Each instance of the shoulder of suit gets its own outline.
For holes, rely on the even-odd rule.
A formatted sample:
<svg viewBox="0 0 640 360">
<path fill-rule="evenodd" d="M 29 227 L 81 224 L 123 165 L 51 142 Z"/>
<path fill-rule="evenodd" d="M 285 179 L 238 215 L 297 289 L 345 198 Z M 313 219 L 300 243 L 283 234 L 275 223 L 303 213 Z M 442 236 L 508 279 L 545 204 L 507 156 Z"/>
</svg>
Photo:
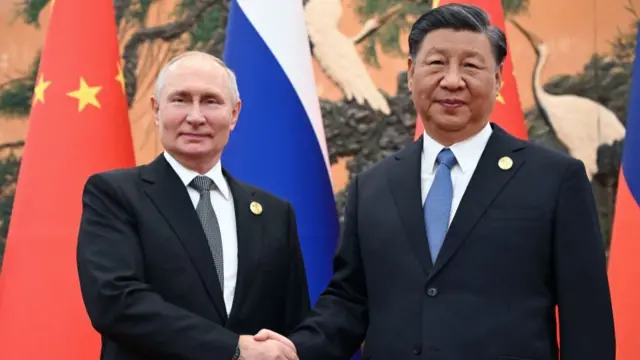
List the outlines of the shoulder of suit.
<svg viewBox="0 0 640 360">
<path fill-rule="evenodd" d="M 132 203 L 131 196 L 135 197 L 136 190 L 140 181 L 139 171 L 142 166 L 114 169 L 95 173 L 88 178 L 84 186 L 83 197 L 87 196 L 96 197 L 106 196 L 119 203 L 123 209 L 130 208 Z"/>
<path fill-rule="evenodd" d="M 565 152 L 543 145 L 534 142 L 528 141 L 525 151 L 527 152 L 527 158 L 535 159 L 544 164 L 550 168 L 556 166 L 564 168 L 570 165 L 576 165 L 582 162 Z"/>
<path fill-rule="evenodd" d="M 140 179 L 140 171 L 145 165 L 131 167 L 114 169 L 93 173 L 87 180 L 86 185 L 92 184 L 98 186 L 103 185 L 101 187 L 106 185 L 112 187 L 118 188 L 124 185 L 138 182 Z"/>
</svg>

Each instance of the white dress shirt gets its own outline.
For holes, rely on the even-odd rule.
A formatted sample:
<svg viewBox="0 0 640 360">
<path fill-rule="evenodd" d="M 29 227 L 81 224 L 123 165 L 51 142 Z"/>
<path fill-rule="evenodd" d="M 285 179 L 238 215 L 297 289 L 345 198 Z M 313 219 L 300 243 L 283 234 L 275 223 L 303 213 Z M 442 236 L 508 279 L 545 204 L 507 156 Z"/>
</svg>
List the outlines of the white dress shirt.
<svg viewBox="0 0 640 360">
<path fill-rule="evenodd" d="M 457 163 L 451 170 L 451 174 L 453 189 L 453 195 L 449 225 L 453 219 L 462 198 L 481 156 L 492 133 L 491 125 L 488 123 L 479 133 L 461 142 L 453 144 L 449 147 L 455 156 Z M 432 138 L 425 132 L 423 138 L 423 148 L 421 162 L 421 188 L 422 202 L 423 206 L 430 188 L 435 176 L 435 171 L 437 168 L 437 156 L 444 147 Z"/>
<path fill-rule="evenodd" d="M 211 200 L 220 227 L 223 251 L 224 283 L 224 289 L 223 293 L 227 314 L 230 313 L 235 291 L 237 277 L 238 253 L 236 225 L 235 211 L 234 206 L 233 197 L 228 184 L 222 173 L 221 163 L 219 162 L 209 171 L 203 175 L 208 177 L 214 181 L 216 188 L 210 192 Z M 164 156 L 182 181 L 186 188 L 193 205 L 195 209 L 200 199 L 199 192 L 187 185 L 196 177 L 201 174 L 186 168 L 173 157 L 165 151 Z M 213 264 L 213 254 L 211 260 Z M 217 282 L 217 278 L 212 280 Z"/>
</svg>

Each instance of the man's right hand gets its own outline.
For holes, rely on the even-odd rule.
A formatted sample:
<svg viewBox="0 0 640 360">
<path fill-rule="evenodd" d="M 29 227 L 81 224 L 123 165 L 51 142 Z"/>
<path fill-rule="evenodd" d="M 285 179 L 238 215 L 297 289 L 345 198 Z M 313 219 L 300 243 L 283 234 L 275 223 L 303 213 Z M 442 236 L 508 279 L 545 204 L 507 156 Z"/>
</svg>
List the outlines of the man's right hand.
<svg viewBox="0 0 640 360">
<path fill-rule="evenodd" d="M 260 342 L 268 340 L 274 340 L 279 342 L 285 345 L 290 348 L 295 352 L 297 352 L 296 348 L 292 341 L 286 337 L 278 333 L 271 330 L 265 329 L 261 329 L 257 334 L 253 336 L 253 339 Z"/>
<path fill-rule="evenodd" d="M 276 340 L 258 341 L 254 340 L 254 336 L 250 335 L 241 335 L 239 339 L 240 355 L 240 360 L 298 360 L 294 345 L 289 346 L 282 342 Z"/>
</svg>

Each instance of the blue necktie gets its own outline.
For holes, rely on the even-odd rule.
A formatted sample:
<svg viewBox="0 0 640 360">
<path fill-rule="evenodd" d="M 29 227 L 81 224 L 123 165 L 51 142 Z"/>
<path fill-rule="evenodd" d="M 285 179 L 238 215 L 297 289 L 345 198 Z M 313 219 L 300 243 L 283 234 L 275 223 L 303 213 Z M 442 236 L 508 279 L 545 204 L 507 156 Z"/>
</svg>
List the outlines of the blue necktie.
<svg viewBox="0 0 640 360">
<path fill-rule="evenodd" d="M 451 169 L 456 163 L 456 158 L 452 151 L 445 147 L 437 156 L 438 165 L 434 179 L 425 201 L 424 208 L 424 214 L 430 253 L 434 265 L 448 229 L 453 195 L 453 189 L 451 177 Z"/>
</svg>

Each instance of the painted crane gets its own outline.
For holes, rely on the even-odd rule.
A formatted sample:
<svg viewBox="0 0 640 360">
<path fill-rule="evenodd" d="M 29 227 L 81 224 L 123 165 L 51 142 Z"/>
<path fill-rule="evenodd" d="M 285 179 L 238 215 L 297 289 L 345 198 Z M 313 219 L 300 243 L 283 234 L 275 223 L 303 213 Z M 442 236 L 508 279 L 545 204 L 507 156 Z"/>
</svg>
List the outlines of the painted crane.
<svg viewBox="0 0 640 360">
<path fill-rule="evenodd" d="M 510 20 L 531 44 L 536 54 L 537 58 L 533 72 L 533 93 L 536 104 L 544 120 L 571 155 L 584 162 L 589 180 L 597 171 L 597 148 L 603 144 L 611 144 L 617 140 L 623 139 L 625 135 L 625 127 L 611 110 L 600 104 L 588 98 L 570 94 L 556 95 L 546 92 L 541 84 L 541 73 L 549 55 L 549 48 L 539 37 L 524 29 L 516 20 Z"/>
<path fill-rule="evenodd" d="M 342 11 L 341 0 L 308 0 L 305 5 L 305 19 L 308 32 L 313 48 L 313 53 L 319 65 L 327 76 L 340 88 L 348 100 L 355 99 L 360 105 L 366 101 L 373 109 L 386 114 L 391 112 L 387 101 L 375 85 L 357 51 L 356 44 L 363 38 L 377 27 L 376 19 L 372 22 L 366 22 L 360 33 L 353 38 L 349 38 L 340 32 L 338 26 Z"/>
</svg>

